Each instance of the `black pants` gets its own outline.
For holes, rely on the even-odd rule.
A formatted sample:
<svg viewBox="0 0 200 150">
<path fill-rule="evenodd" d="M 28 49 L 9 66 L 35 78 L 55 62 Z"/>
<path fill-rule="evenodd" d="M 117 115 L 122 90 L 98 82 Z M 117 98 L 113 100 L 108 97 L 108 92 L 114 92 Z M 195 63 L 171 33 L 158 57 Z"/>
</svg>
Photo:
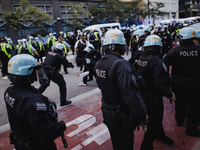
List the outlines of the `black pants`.
<svg viewBox="0 0 200 150">
<path fill-rule="evenodd" d="M 148 112 L 148 123 L 147 127 L 148 131 L 144 134 L 144 138 L 141 146 L 141 150 L 153 150 L 153 142 L 155 141 L 156 137 L 160 137 L 165 136 L 165 135 L 162 123 L 163 117 L 163 113 L 164 109 L 163 102 L 162 98 L 158 97 L 149 97 L 145 95 L 143 95 L 143 98 L 145 102 Z"/>
<path fill-rule="evenodd" d="M 8 74 L 8 69 L 7 71 L 9 58 L 5 58 L 7 59 L 2 60 L 2 66 L 1 73 L 2 71 L 2 76 L 4 76 Z"/>
<path fill-rule="evenodd" d="M 61 103 L 65 101 L 67 96 L 67 92 L 66 83 L 63 77 L 60 73 L 56 72 L 56 73 L 53 74 L 55 75 L 48 75 L 48 72 L 47 75 L 49 80 L 49 83 L 43 82 L 45 81 L 40 81 L 40 83 L 42 83 L 40 87 L 39 88 L 40 93 L 44 92 L 46 88 L 51 84 L 49 84 L 50 82 L 50 80 L 57 84 L 59 86 L 60 96 L 60 101 Z"/>
<path fill-rule="evenodd" d="M 123 132 L 121 128 L 119 127 L 114 128 L 110 128 L 108 127 L 111 137 L 112 144 L 113 148 L 113 150 L 133 150 L 134 138 L 134 134 L 133 129 L 130 128 L 127 132 Z"/>
<path fill-rule="evenodd" d="M 187 128 L 197 128 L 198 124 L 199 124 L 200 106 L 200 88 L 199 86 L 195 87 L 183 86 L 179 86 L 175 84 L 173 84 L 172 87 L 173 92 L 176 94 L 177 98 L 175 102 L 175 118 L 177 122 L 182 123 L 184 122 L 186 117 L 187 117 L 187 123 L 186 121 Z"/>
<path fill-rule="evenodd" d="M 30 146 L 30 148 L 25 147 L 24 143 L 23 145 L 19 144 L 20 143 L 16 141 L 14 145 L 15 149 L 18 150 L 57 150 L 56 146 L 54 142 L 55 141 L 47 141 L 49 142 L 45 144 L 41 144 L 35 143 Z"/>
<path fill-rule="evenodd" d="M 94 73 L 93 68 L 94 70 L 94 65 L 85 65 L 84 70 L 84 72 L 89 71 L 89 74 L 88 76 L 83 77 L 83 83 L 86 84 L 87 84 L 88 78 L 89 75 L 89 77 L 89 81 L 93 80 Z"/>
</svg>

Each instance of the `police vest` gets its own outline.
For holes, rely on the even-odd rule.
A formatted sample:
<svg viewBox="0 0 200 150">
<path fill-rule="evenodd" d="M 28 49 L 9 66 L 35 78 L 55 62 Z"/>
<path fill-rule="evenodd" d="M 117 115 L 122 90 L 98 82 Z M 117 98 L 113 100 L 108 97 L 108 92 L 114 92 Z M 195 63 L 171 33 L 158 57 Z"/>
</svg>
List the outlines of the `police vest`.
<svg viewBox="0 0 200 150">
<path fill-rule="evenodd" d="M 38 50 L 42 51 L 42 46 L 41 42 L 38 42 L 38 45 L 40 49 Z M 37 42 L 35 42 L 36 47 L 37 46 Z"/>
<path fill-rule="evenodd" d="M 8 53 L 6 49 L 6 46 L 10 46 L 9 47 L 12 51 L 12 48 L 9 44 L 5 43 L 3 44 L 1 44 L 1 48 L 2 52 L 4 52 L 8 58 L 11 58 L 11 54 Z"/>
<path fill-rule="evenodd" d="M 86 41 L 83 42 L 83 44 L 80 40 L 77 47 L 78 51 L 78 52 L 82 53 L 86 46 Z"/>
<path fill-rule="evenodd" d="M 122 64 L 124 60 L 118 56 L 114 55 L 106 54 L 103 58 L 98 61 L 96 65 L 94 70 L 96 74 L 96 80 L 98 84 L 98 87 L 101 89 L 103 98 L 106 104 L 112 106 L 124 105 L 123 98 L 121 94 L 121 91 L 119 87 L 115 82 L 115 79 L 111 78 L 108 73 L 109 73 L 110 68 L 114 66 L 115 63 L 119 63 L 121 61 Z"/>
<path fill-rule="evenodd" d="M 32 51 L 30 45 L 26 45 L 25 49 L 22 45 L 19 49 L 19 53 L 18 51 L 19 55 L 21 53 L 27 54 L 30 54 L 34 56 L 35 55 Z"/>
<path fill-rule="evenodd" d="M 65 44 L 65 41 L 62 41 L 62 43 L 64 47 L 64 52 L 63 53 L 67 54 L 67 48 Z M 59 41 L 55 42 L 55 44 L 60 42 L 57 42 Z"/>
<path fill-rule="evenodd" d="M 96 37 L 95 37 L 94 33 L 90 33 L 89 38 L 90 42 L 94 42 Z"/>
<path fill-rule="evenodd" d="M 98 36 L 99 33 L 98 32 L 94 32 L 95 37 L 95 41 L 98 41 L 99 37 Z"/>
<path fill-rule="evenodd" d="M 55 38 L 48 38 L 47 47 L 47 48 L 51 48 L 49 47 L 55 44 Z M 50 46 L 50 40 L 52 42 Z"/>
<path fill-rule="evenodd" d="M 200 79 L 200 68 L 199 70 L 200 62 L 200 46 L 192 43 L 189 45 L 184 45 L 184 44 L 179 47 L 178 47 L 174 49 L 173 58 L 173 67 L 172 72 L 175 77 L 175 75 L 181 77 L 188 78 L 188 79 L 193 77 L 198 78 Z"/>
<path fill-rule="evenodd" d="M 153 68 L 153 61 L 157 60 L 155 59 L 160 59 L 156 56 L 150 55 L 141 55 L 138 59 L 136 63 L 136 67 L 135 67 L 138 73 L 145 81 L 145 85 L 143 85 L 140 87 L 142 91 L 143 92 L 147 92 L 153 94 L 156 92 L 154 85 Z"/>
</svg>

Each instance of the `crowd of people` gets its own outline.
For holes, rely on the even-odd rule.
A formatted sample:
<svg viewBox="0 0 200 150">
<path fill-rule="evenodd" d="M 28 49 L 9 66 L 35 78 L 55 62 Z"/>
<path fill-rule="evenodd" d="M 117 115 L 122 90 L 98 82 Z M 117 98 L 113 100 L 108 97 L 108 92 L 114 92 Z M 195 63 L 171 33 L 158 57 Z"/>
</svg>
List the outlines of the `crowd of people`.
<svg viewBox="0 0 200 150">
<path fill-rule="evenodd" d="M 200 116 L 200 103 L 199 99 L 200 83 L 200 47 L 199 43 L 200 37 L 200 32 L 189 27 L 182 28 L 182 24 L 152 25 L 146 27 L 141 26 L 135 27 L 127 27 L 103 30 L 101 35 L 97 30 L 83 31 L 78 30 L 76 36 L 73 32 L 65 33 L 61 31 L 57 37 L 50 32 L 47 42 L 42 44 L 39 38 L 30 36 L 28 43 L 26 39 L 18 40 L 18 45 L 14 46 L 11 39 L 7 37 L 7 41 L 5 44 L 5 38 L 1 38 L 0 41 L 2 68 L 2 78 L 9 74 L 9 78 L 13 85 L 7 89 L 4 96 L 7 108 L 9 120 L 11 126 L 12 134 L 10 137 L 17 150 L 35 149 L 40 150 L 50 149 L 54 150 L 56 147 L 53 140 L 60 136 L 66 129 L 64 122 L 57 122 L 53 121 L 56 117 L 55 113 L 49 115 L 49 103 L 48 98 L 43 96 L 42 94 L 52 81 L 58 84 L 60 92 L 60 106 L 70 105 L 72 101 L 66 100 L 67 92 L 65 80 L 59 72 L 62 64 L 66 73 L 68 73 L 67 66 L 72 68 L 75 66 L 67 60 L 66 56 L 70 50 L 76 57 L 76 65 L 84 72 L 88 72 L 79 86 L 84 86 L 95 77 L 98 86 L 102 93 L 102 103 L 103 121 L 107 126 L 111 136 L 112 145 L 114 150 L 132 150 L 134 143 L 134 130 L 141 125 L 145 132 L 140 150 L 151 150 L 154 148 L 153 143 L 156 139 L 168 145 L 173 145 L 174 141 L 165 134 L 162 123 L 164 110 L 163 101 L 163 97 L 170 99 L 170 103 L 175 102 L 175 119 L 178 126 L 182 126 L 186 118 L 187 118 L 185 135 L 200 137 L 200 131 L 198 128 Z M 38 90 L 30 85 L 37 80 L 36 70 L 38 70 L 39 81 L 41 85 Z M 131 52 L 131 58 L 127 61 L 121 56 L 127 53 Z M 44 55 L 46 57 L 43 62 Z"/>
</svg>

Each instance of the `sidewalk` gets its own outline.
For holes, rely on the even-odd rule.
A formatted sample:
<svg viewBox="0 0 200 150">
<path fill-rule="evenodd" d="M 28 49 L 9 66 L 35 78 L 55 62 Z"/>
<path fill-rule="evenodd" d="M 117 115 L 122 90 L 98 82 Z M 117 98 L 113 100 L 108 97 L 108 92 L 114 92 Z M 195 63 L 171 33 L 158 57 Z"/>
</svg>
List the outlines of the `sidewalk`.
<svg viewBox="0 0 200 150">
<path fill-rule="evenodd" d="M 112 147 L 109 133 L 106 127 L 102 122 L 101 101 L 101 94 L 98 88 L 93 90 L 85 93 L 75 97 L 71 99 L 73 103 L 67 107 L 58 108 L 59 119 L 65 121 L 68 128 L 67 129 L 64 134 L 65 134 L 69 147 L 66 149 L 71 150 L 112 150 Z M 183 127 L 177 127 L 174 117 L 174 105 L 170 104 L 168 99 L 164 99 L 164 104 L 165 110 L 163 123 L 166 135 L 172 138 L 175 144 L 173 146 L 169 146 L 157 141 L 154 142 L 155 150 L 200 150 L 200 138 L 190 137 L 185 134 L 185 123 Z M 10 150 L 14 149 L 12 145 L 9 144 L 9 134 L 10 130 L 0 134 L 0 150 Z M 134 150 L 139 150 L 143 137 L 144 132 L 140 129 L 139 131 L 135 131 Z M 61 139 L 60 137 L 55 140 L 58 150 L 64 150 Z"/>
</svg>

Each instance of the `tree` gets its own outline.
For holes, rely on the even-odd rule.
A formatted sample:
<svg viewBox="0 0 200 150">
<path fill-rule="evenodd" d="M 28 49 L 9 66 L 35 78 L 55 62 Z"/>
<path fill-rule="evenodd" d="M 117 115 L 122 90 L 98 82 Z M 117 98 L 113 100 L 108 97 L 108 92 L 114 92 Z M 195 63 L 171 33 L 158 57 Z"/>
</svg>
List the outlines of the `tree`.
<svg viewBox="0 0 200 150">
<path fill-rule="evenodd" d="M 155 20 L 156 16 L 162 16 L 160 17 L 164 16 L 165 12 L 161 11 L 160 9 L 164 7 L 165 7 L 164 3 L 160 2 L 149 2 L 149 12 L 148 9 L 148 4 L 144 3 L 144 1 L 142 0 L 133 0 L 131 1 L 126 3 L 124 8 L 126 13 L 130 15 L 129 16 L 130 20 L 139 20 L 139 16 L 142 16 L 140 17 L 144 19 L 149 15 L 154 19 L 153 23 Z"/>
<path fill-rule="evenodd" d="M 164 3 L 160 2 L 149 2 L 150 7 L 149 8 L 149 13 L 150 15 L 153 19 L 153 24 L 155 22 L 155 18 L 158 16 L 162 17 L 167 13 L 165 12 L 160 10 L 160 9 L 165 7 Z"/>
<path fill-rule="evenodd" d="M 93 6 L 93 5 L 89 7 L 89 11 L 91 15 L 92 16 L 97 19 L 101 20 L 101 21 L 106 18 L 107 18 L 110 23 L 112 19 L 113 20 L 119 19 L 120 21 L 124 21 L 125 17 L 124 19 L 125 14 L 124 9 L 124 3 L 119 0 L 102 0 L 99 5 L 95 6 Z"/>
<path fill-rule="evenodd" d="M 70 10 L 70 13 L 68 17 L 68 24 L 69 22 L 72 26 L 73 24 L 73 29 L 74 31 L 81 30 L 85 27 L 85 24 L 84 26 L 83 21 L 87 22 L 86 21 L 85 19 L 88 19 L 90 15 L 89 11 L 86 8 L 85 4 L 83 3 L 67 3 L 68 8 L 69 6 L 68 10 Z"/>
<path fill-rule="evenodd" d="M 23 28 L 25 23 L 28 22 L 32 23 L 32 25 L 37 27 L 42 24 L 42 21 L 46 21 L 47 22 L 51 21 L 51 17 L 50 15 L 43 12 L 40 12 L 36 7 L 36 6 L 31 5 L 31 3 L 27 0 L 20 0 L 20 2 L 21 6 L 15 7 L 15 12 L 8 12 L 4 11 L 3 13 L 4 19 L 11 28 L 18 31 L 23 35 L 23 33 L 21 29 Z"/>
</svg>

